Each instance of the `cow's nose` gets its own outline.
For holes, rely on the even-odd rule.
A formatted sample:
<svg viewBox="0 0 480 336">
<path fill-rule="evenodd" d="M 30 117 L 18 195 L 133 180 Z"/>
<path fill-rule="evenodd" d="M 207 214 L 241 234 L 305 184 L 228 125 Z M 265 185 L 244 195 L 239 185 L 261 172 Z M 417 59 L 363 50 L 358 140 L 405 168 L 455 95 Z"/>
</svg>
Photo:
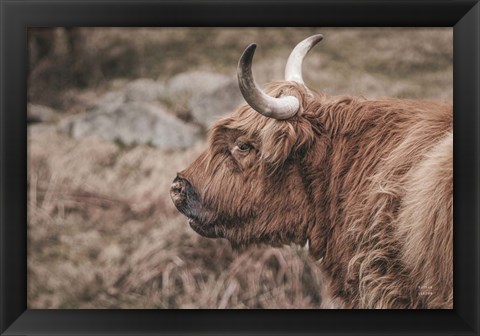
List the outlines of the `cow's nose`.
<svg viewBox="0 0 480 336">
<path fill-rule="evenodd" d="M 177 177 L 174 181 L 171 186 L 171 192 L 175 194 L 180 194 L 184 192 L 185 186 L 184 180 L 180 179 Z"/>
<path fill-rule="evenodd" d="M 170 189 L 170 194 L 173 201 L 176 206 L 177 206 L 184 202 L 186 197 L 186 190 L 188 182 L 184 179 L 178 176 L 174 179 Z"/>
</svg>

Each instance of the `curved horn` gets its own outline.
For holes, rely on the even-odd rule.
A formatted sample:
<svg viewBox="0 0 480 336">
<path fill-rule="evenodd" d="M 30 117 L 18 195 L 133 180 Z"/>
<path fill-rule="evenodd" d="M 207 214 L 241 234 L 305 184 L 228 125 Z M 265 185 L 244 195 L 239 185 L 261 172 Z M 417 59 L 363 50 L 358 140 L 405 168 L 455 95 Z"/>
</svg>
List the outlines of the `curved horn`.
<svg viewBox="0 0 480 336">
<path fill-rule="evenodd" d="M 302 73 L 302 66 L 303 60 L 307 53 L 319 42 L 323 39 L 323 34 L 318 34 L 309 37 L 300 42 L 296 46 L 292 51 L 288 59 L 285 69 L 285 81 L 295 81 L 305 85 L 303 80 Z"/>
<path fill-rule="evenodd" d="M 264 93 L 257 85 L 253 78 L 251 66 L 256 44 L 252 43 L 245 50 L 240 58 L 237 69 L 237 76 L 241 92 L 247 103 L 255 110 L 264 116 L 276 119 L 287 119 L 293 116 L 298 112 L 300 105 L 298 99 L 293 96 L 288 96 L 277 98 L 272 97 Z"/>
</svg>

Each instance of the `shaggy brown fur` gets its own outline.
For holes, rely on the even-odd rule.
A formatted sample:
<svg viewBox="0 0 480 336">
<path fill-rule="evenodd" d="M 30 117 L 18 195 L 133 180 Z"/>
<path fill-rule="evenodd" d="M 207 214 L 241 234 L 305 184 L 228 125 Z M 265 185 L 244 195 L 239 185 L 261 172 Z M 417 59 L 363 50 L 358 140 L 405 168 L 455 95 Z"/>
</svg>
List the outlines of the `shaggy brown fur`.
<svg viewBox="0 0 480 336">
<path fill-rule="evenodd" d="M 389 99 L 374 100 L 352 97 L 329 97 L 308 90 L 302 85 L 290 82 L 272 83 L 268 89 L 271 96 L 294 95 L 301 101 L 301 110 L 294 118 L 279 121 L 265 117 L 244 105 L 230 116 L 218 122 L 211 131 L 209 147 L 194 163 L 178 175 L 190 182 L 199 199 L 191 225 L 198 233 L 211 237 L 223 237 L 238 245 L 262 242 L 272 244 L 296 243 L 304 245 L 308 239 L 311 255 L 318 260 L 327 278 L 331 297 L 326 306 L 349 308 L 453 308 L 452 206 L 452 105 L 433 102 Z"/>
</svg>

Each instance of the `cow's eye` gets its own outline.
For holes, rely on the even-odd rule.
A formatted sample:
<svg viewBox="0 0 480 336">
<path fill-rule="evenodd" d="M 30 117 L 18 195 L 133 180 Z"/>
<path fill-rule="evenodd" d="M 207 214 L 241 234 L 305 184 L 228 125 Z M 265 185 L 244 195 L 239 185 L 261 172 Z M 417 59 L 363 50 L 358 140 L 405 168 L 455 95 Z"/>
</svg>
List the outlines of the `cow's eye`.
<svg viewBox="0 0 480 336">
<path fill-rule="evenodd" d="M 246 142 L 241 141 L 237 141 L 236 144 L 236 145 L 240 151 L 244 152 L 248 152 L 252 147 L 252 145 Z"/>
</svg>

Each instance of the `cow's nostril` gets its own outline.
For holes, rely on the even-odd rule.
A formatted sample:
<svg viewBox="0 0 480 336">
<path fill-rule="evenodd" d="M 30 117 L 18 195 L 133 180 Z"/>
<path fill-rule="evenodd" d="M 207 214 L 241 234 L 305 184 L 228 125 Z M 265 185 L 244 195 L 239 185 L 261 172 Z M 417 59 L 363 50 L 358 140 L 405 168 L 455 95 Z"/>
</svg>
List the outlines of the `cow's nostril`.
<svg viewBox="0 0 480 336">
<path fill-rule="evenodd" d="M 178 198 L 181 197 L 183 198 L 185 196 L 186 190 L 188 183 L 185 179 L 182 178 L 177 176 L 172 183 L 170 190 L 172 197 Z"/>
<path fill-rule="evenodd" d="M 183 191 L 183 185 L 181 181 L 177 181 L 172 184 L 171 189 L 173 192 L 180 193 Z"/>
</svg>

